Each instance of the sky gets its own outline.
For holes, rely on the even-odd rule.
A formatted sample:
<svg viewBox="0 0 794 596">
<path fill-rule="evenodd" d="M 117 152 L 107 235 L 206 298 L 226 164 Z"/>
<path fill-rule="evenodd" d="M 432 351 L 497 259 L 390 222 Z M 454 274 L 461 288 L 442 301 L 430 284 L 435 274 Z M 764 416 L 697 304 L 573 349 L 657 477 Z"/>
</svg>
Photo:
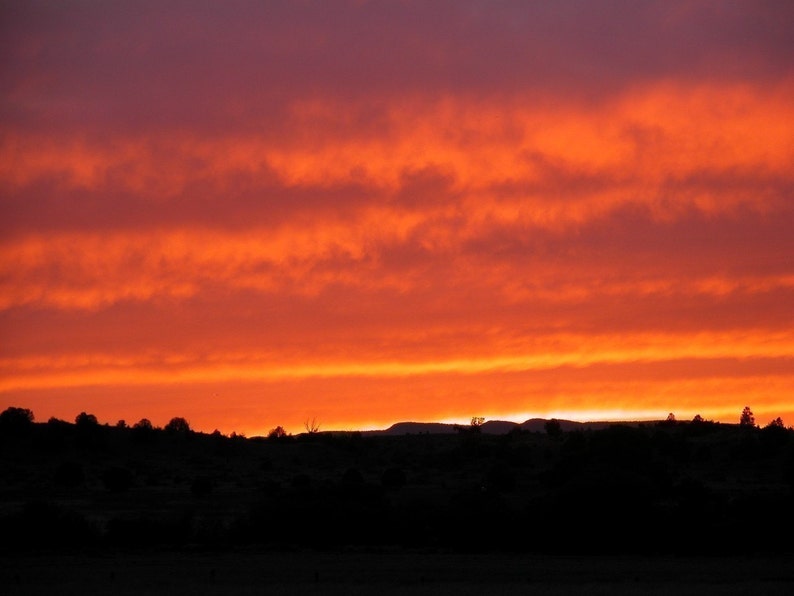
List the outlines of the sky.
<svg viewBox="0 0 794 596">
<path fill-rule="evenodd" d="M 762 427 L 778 416 L 794 425 L 794 9 L 794 2 L 782 1 L 301 1 L 1 1 L 0 6 L 0 407 L 30 407 L 38 422 L 90 412 L 102 422 L 185 419 L 198 431 L 260 435 L 279 425 L 296 434 L 312 419 L 323 431 L 382 428 L 399 421 L 525 420 L 532 417 L 603 420 L 693 419 L 736 422 L 747 405 Z"/>
</svg>

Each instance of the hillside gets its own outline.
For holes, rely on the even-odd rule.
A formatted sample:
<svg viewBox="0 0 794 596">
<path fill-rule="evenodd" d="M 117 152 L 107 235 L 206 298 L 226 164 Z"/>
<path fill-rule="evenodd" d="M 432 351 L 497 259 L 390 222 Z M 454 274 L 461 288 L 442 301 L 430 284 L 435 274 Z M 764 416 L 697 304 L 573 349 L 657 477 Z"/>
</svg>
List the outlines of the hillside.
<svg viewBox="0 0 794 596">
<path fill-rule="evenodd" d="M 454 434 L 460 431 L 460 425 L 447 423 L 425 422 L 398 422 L 385 429 L 380 430 L 362 431 L 365 436 L 398 436 L 414 434 Z M 520 423 L 510 421 L 494 420 L 484 421 L 480 427 L 480 432 L 484 434 L 505 434 L 515 431 L 544 432 L 549 419 L 533 418 Z M 606 421 L 582 422 L 560 419 L 555 419 L 562 431 L 585 430 L 599 430 L 617 423 Z M 621 422 L 622 425 L 636 426 L 644 422 Z"/>
<path fill-rule="evenodd" d="M 794 492 L 794 431 L 780 427 L 757 428 L 706 422 L 563 424 L 543 431 L 547 421 L 535 420 L 512 427 L 486 423 L 480 428 L 404 424 L 374 433 L 318 433 L 268 438 L 196 433 L 185 426 L 170 429 L 109 427 L 90 420 L 79 424 L 56 421 L 2 427 L 0 437 L 0 533 L 5 551 L 57 551 L 80 549 L 230 549 L 254 545 L 270 549 L 416 548 L 455 552 L 736 554 L 793 552 L 789 537 L 794 527 L 790 514 Z"/>
</svg>

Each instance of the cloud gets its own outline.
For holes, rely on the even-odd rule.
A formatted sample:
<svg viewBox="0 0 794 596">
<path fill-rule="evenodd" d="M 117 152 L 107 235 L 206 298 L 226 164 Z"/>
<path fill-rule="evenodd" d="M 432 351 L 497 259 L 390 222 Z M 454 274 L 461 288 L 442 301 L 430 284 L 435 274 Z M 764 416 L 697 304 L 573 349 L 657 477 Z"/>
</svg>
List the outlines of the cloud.
<svg viewBox="0 0 794 596">
<path fill-rule="evenodd" d="M 247 412 L 266 388 L 286 414 L 289 401 L 322 409 L 315 395 L 325 380 L 335 421 L 354 420 L 356 381 L 381 398 L 359 420 L 383 420 L 390 404 L 416 407 L 409 380 L 420 384 L 425 416 L 452 416 L 454 408 L 525 413 L 519 396 L 529 394 L 545 412 L 602 407 L 642 412 L 694 391 L 688 366 L 714 372 L 716 387 L 728 386 L 727 362 L 742 363 L 741 392 L 760 397 L 752 382 L 775 389 L 764 402 L 778 404 L 790 380 L 774 367 L 791 353 L 790 315 L 794 281 L 793 206 L 794 118 L 790 3 L 614 2 L 464 2 L 423 3 L 317 2 L 227 3 L 198 7 L 190 3 L 127 2 L 69 7 L 42 2 L 3 6 L 0 48 L 7 58 L 0 72 L 0 359 L 5 384 L 0 396 L 34 395 L 52 405 L 51 392 L 104 387 L 143 404 L 137 391 L 155 390 L 173 405 L 176 382 L 192 387 L 237 386 L 230 403 Z M 665 382 L 642 371 L 684 361 Z M 547 371 L 580 371 L 569 382 L 551 379 Z M 622 376 L 611 385 L 601 374 L 607 369 Z"/>
<path fill-rule="evenodd" d="M 218 130 L 247 123 L 264 126 L 279 122 L 281 103 L 296 97 L 358 98 L 374 93 L 384 97 L 414 91 L 442 95 L 515 93 L 587 98 L 605 96 L 640 82 L 676 79 L 691 83 L 747 81 L 765 83 L 790 74 L 792 8 L 787 2 L 740 2 L 718 7 L 702 2 L 555 2 L 552 6 L 522 2 L 483 3 L 476 1 L 423 3 L 297 2 L 228 2 L 218 6 L 194 6 L 189 3 L 117 2 L 111 7 L 63 7 L 37 2 L 4 7 L 3 53 L 10 58 L 3 75 L 18 119 L 30 126 L 84 126 L 130 130 L 209 127 Z"/>
<path fill-rule="evenodd" d="M 570 227 L 630 204 L 649 206 L 662 220 L 692 208 L 715 215 L 745 207 L 767 212 L 784 205 L 793 184 L 789 166 L 794 156 L 791 132 L 779 123 L 794 119 L 788 97 L 794 88 L 790 80 L 771 90 L 742 87 L 648 88 L 626 94 L 597 108 L 562 103 L 554 106 L 525 104 L 520 100 L 482 102 L 461 98 L 404 104 L 399 96 L 378 110 L 382 126 L 356 128 L 365 104 L 296 103 L 287 122 L 292 134 L 164 132 L 156 136 L 118 136 L 111 141 L 78 135 L 65 138 L 8 132 L 0 144 L 3 211 L 9 215 L 3 227 L 10 233 L 30 228 L 78 226 L 161 226 L 172 222 L 238 226 L 244 223 L 280 222 L 293 216 L 331 217 L 391 202 L 412 209 L 437 207 L 476 224 L 478 219 L 521 220 L 533 226 Z M 354 123 L 339 127 L 340 120 Z"/>
</svg>

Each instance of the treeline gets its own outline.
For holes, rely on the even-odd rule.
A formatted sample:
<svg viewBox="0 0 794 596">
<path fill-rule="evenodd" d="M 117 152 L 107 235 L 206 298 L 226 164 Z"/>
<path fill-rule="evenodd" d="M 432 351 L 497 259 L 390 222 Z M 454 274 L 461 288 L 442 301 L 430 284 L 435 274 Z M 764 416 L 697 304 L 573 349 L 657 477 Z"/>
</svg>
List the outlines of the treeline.
<svg viewBox="0 0 794 596">
<path fill-rule="evenodd" d="M 101 425 L 89 414 L 81 413 L 73 423 L 56 420 L 36 424 L 30 411 L 11 407 L 0 415 L 0 534 L 4 551 L 88 548 L 234 548 L 245 545 L 272 548 L 404 548 L 571 553 L 730 553 L 793 552 L 794 431 L 778 422 L 759 429 L 754 423 L 722 424 L 699 419 L 630 425 L 614 424 L 603 429 L 564 431 L 550 420 L 545 432 L 513 431 L 502 436 L 479 433 L 476 423 L 452 435 L 367 436 L 360 433 L 271 433 L 267 439 L 194 432 L 185 419 L 175 418 L 161 429 L 148 424 Z"/>
</svg>

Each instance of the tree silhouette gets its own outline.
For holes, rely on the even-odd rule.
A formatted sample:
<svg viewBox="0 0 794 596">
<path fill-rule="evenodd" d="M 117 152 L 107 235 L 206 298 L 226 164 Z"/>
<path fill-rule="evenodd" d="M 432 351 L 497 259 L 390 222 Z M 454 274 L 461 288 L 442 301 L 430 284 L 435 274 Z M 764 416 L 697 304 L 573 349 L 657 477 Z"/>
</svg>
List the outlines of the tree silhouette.
<svg viewBox="0 0 794 596">
<path fill-rule="evenodd" d="M 4 536 L 5 540 L 13 536 L 14 541 L 13 545 L 15 549 L 22 547 L 38 549 L 45 545 L 49 548 L 56 547 L 73 547 L 79 545 L 88 545 L 96 541 L 97 535 L 96 528 L 81 514 L 61 504 L 37 499 L 26 503 L 21 511 L 10 518 L 6 518 L 6 525 L 11 521 L 11 527 L 4 528 L 7 532 Z"/>
<path fill-rule="evenodd" d="M 465 435 L 477 435 L 481 433 L 483 422 L 484 424 L 485 418 L 483 417 L 472 417 L 469 425 L 459 425 L 457 424 L 453 425 L 454 430 L 459 433 Z"/>
<path fill-rule="evenodd" d="M 89 414 L 85 412 L 81 412 L 81 413 L 77 415 L 75 419 L 75 423 L 78 428 L 83 428 L 94 427 L 98 425 L 97 417 L 92 414 Z"/>
<path fill-rule="evenodd" d="M 362 473 L 356 468 L 349 468 L 345 470 L 342 476 L 342 484 L 348 486 L 359 485 L 363 484 L 364 481 Z"/>
<path fill-rule="evenodd" d="M 739 424 L 743 427 L 755 427 L 755 419 L 752 411 L 749 406 L 745 406 L 743 410 L 741 415 Z"/>
<path fill-rule="evenodd" d="M 8 434 L 10 435 L 21 434 L 28 431 L 32 426 L 34 419 L 33 412 L 29 409 L 17 407 L 9 407 L 0 414 L 0 434 Z"/>
<path fill-rule="evenodd" d="M 121 466 L 113 466 L 104 470 L 101 476 L 102 482 L 109 491 L 119 493 L 127 490 L 133 485 L 133 476 L 131 471 L 125 467 Z"/>
<path fill-rule="evenodd" d="M 97 420 L 96 416 L 82 412 L 75 417 L 75 438 L 76 444 L 83 448 L 92 449 L 100 449 L 104 441 L 104 438 Z"/>
<path fill-rule="evenodd" d="M 187 434 L 191 431 L 189 424 L 185 418 L 179 417 L 174 417 L 168 422 L 164 428 L 165 431 L 174 434 Z"/>
<path fill-rule="evenodd" d="M 771 455 L 784 449 L 790 442 L 791 430 L 786 428 L 781 417 L 777 417 L 761 430 L 760 435 L 767 455 Z M 794 465 L 791 469 L 794 470 Z"/>
<path fill-rule="evenodd" d="M 85 471 L 81 462 L 68 460 L 70 461 L 64 461 L 57 465 L 54 472 L 54 480 L 56 484 L 68 487 L 74 487 L 82 485 L 85 480 Z"/>
<path fill-rule="evenodd" d="M 268 434 L 268 439 L 280 439 L 287 438 L 288 434 L 285 429 L 281 426 L 277 426 L 271 430 Z"/>
<path fill-rule="evenodd" d="M 400 490 L 406 483 L 406 476 L 402 468 L 396 467 L 392 467 L 385 470 L 381 478 L 382 487 L 392 490 Z"/>
<path fill-rule="evenodd" d="M 552 419 L 545 422 L 544 427 L 547 434 L 551 437 L 559 437 L 562 433 L 562 429 L 561 424 L 557 419 Z"/>
<path fill-rule="evenodd" d="M 206 476 L 199 476 L 192 481 L 191 488 L 191 493 L 197 497 L 206 497 L 212 492 L 214 485 L 212 479 Z"/>
<path fill-rule="evenodd" d="M 153 431 L 153 426 L 149 419 L 143 417 L 141 420 L 134 424 L 132 428 L 141 430 L 146 431 Z"/>
<path fill-rule="evenodd" d="M 132 436 L 135 441 L 144 442 L 149 441 L 154 435 L 154 427 L 148 418 L 143 418 L 132 426 Z"/>
</svg>

